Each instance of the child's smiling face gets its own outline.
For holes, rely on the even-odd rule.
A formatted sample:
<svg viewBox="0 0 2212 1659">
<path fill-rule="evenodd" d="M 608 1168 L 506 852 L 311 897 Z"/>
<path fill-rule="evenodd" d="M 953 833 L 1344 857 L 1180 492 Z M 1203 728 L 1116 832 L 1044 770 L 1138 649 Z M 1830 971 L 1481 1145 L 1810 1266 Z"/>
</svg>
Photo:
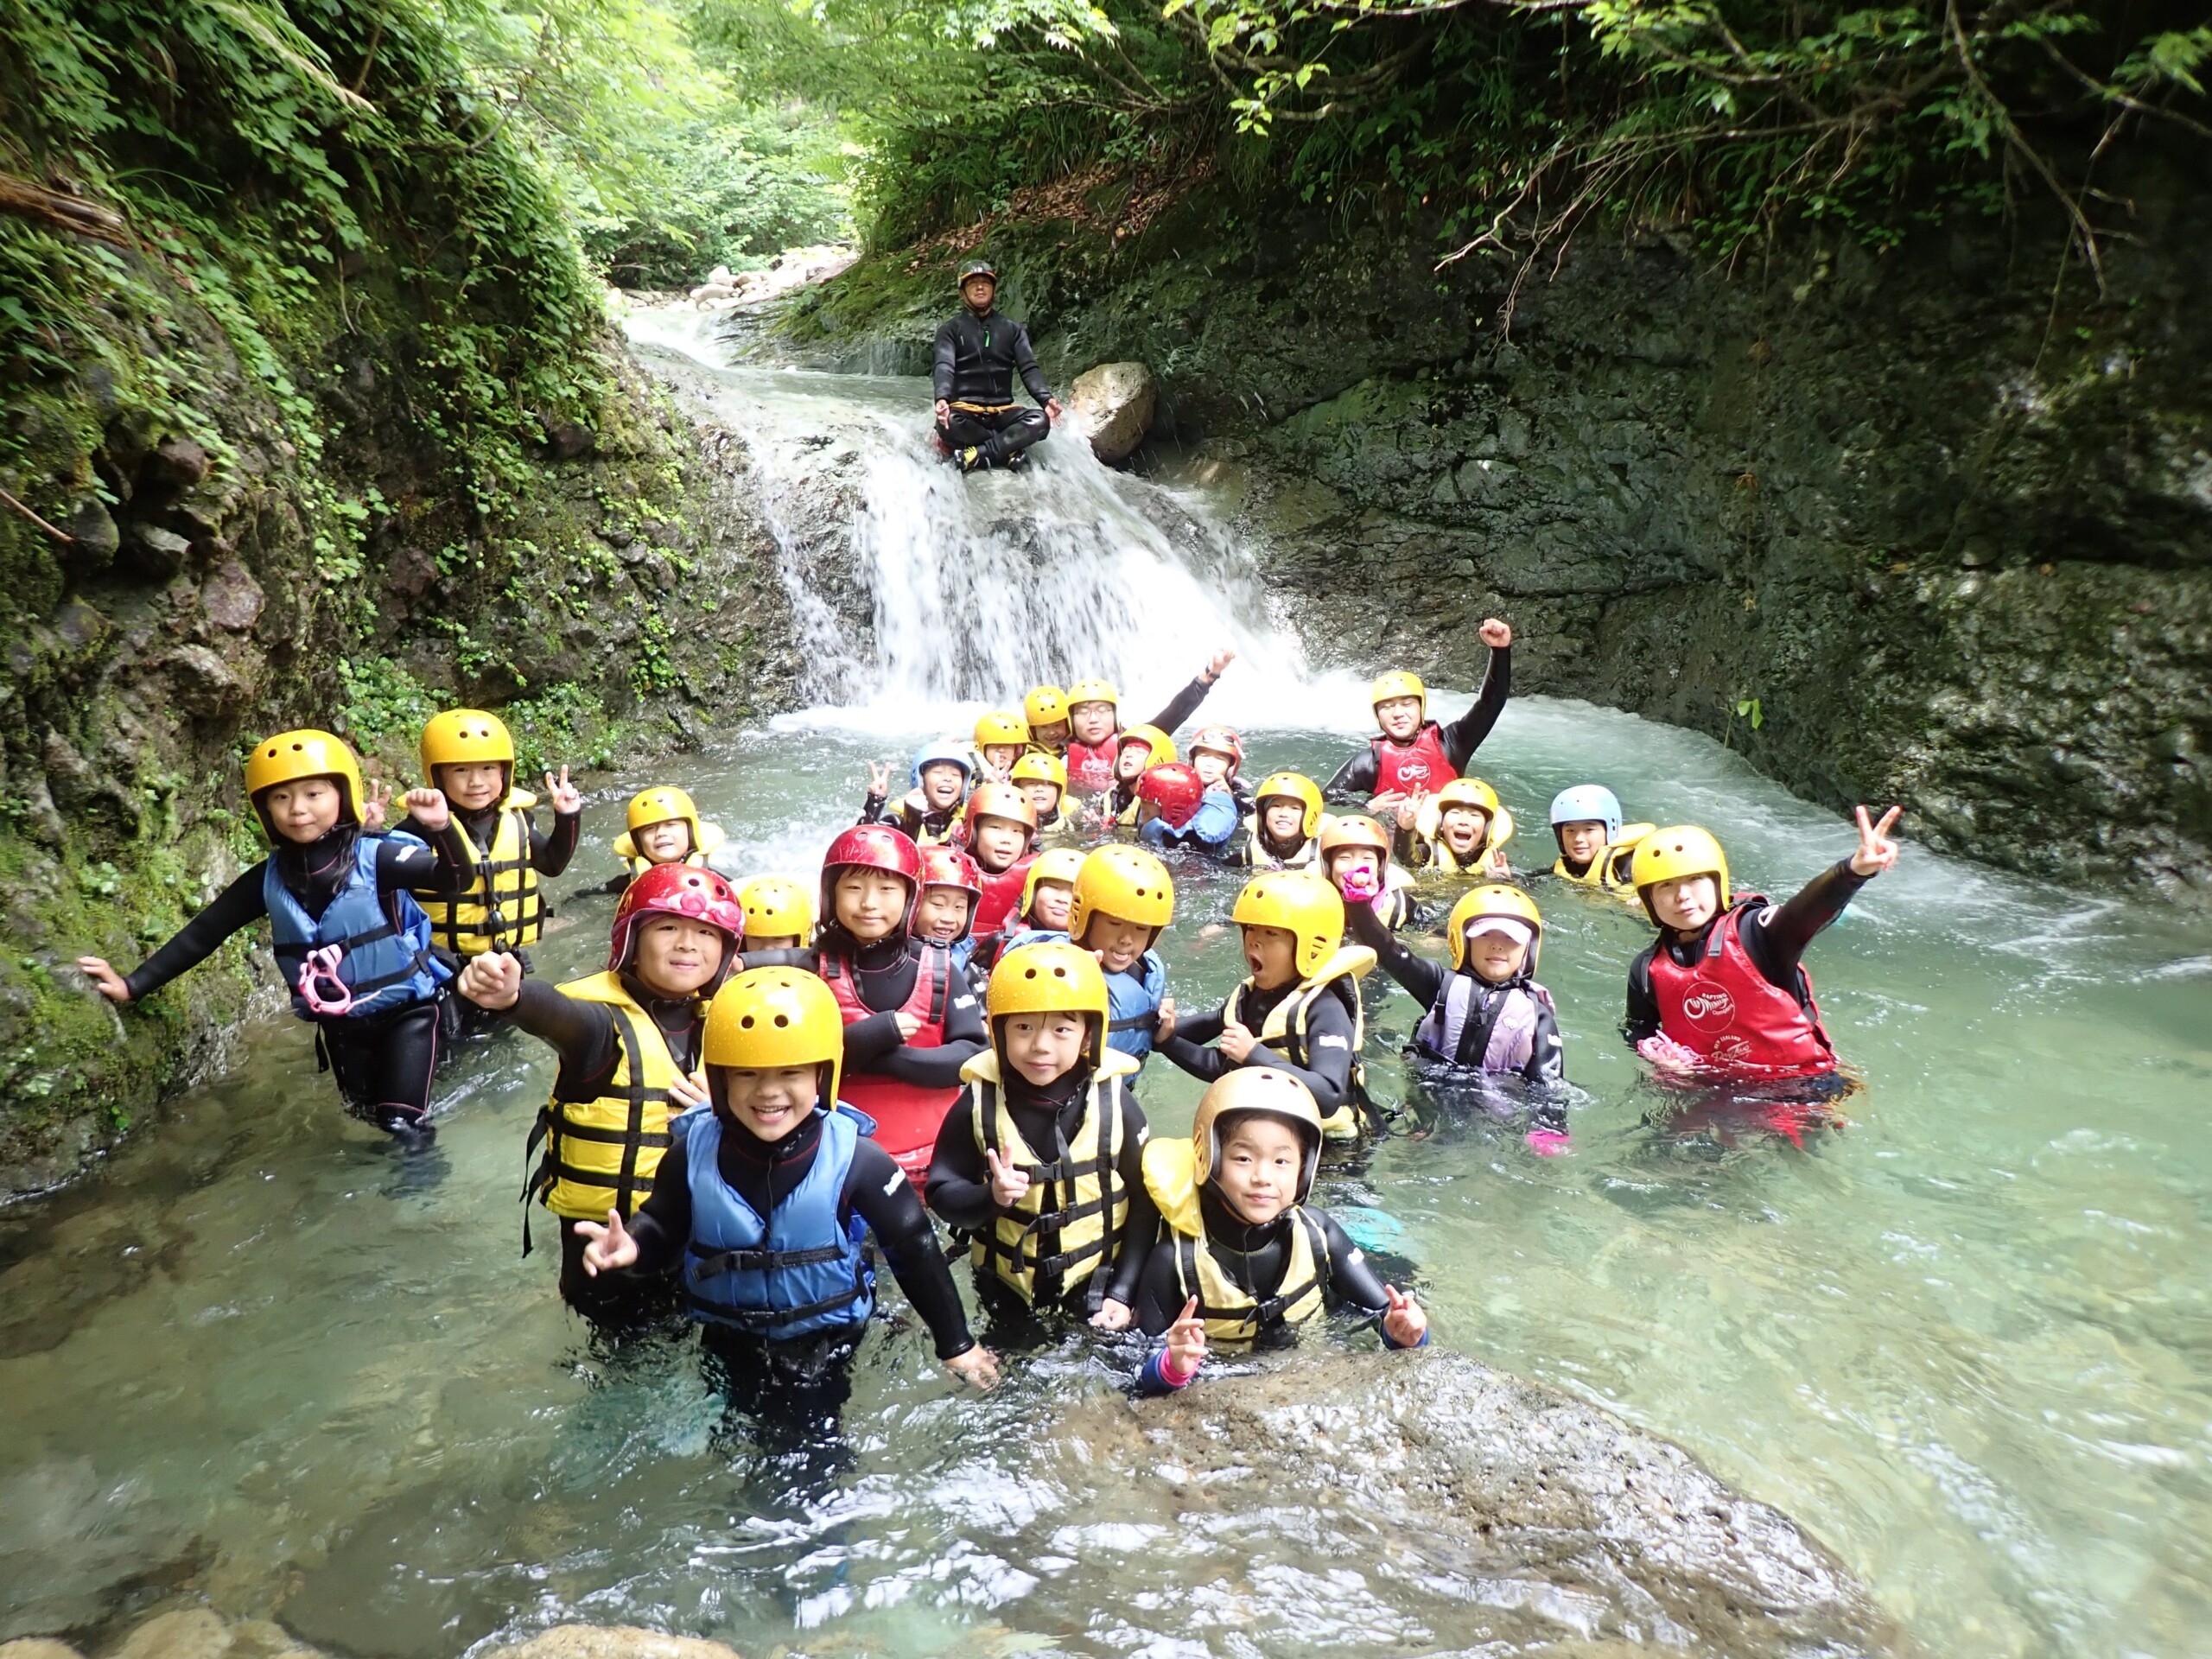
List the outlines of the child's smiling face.
<svg viewBox="0 0 2212 1659">
<path fill-rule="evenodd" d="M 1295 798 L 1273 798 L 1264 804 L 1262 823 L 1266 833 L 1279 842 L 1303 841 L 1305 805 Z"/>
<path fill-rule="evenodd" d="M 1596 858 L 1606 844 L 1605 824 L 1599 820 L 1580 820 L 1560 824 L 1555 829 L 1562 855 L 1572 862 L 1586 865 Z"/>
<path fill-rule="evenodd" d="M 1453 806 L 1446 809 L 1440 816 L 1439 836 L 1453 853 L 1463 855 L 1480 847 L 1487 836 L 1488 817 L 1480 809 L 1470 806 Z"/>
<path fill-rule="evenodd" d="M 504 798 L 506 789 L 506 766 L 498 762 L 448 763 L 436 767 L 434 784 L 444 792 L 451 804 L 466 813 L 475 813 L 494 805 Z"/>
<path fill-rule="evenodd" d="M 693 851 L 689 823 L 682 819 L 670 819 L 645 826 L 632 834 L 632 842 L 639 854 L 655 864 L 671 862 L 687 857 Z"/>
<path fill-rule="evenodd" d="M 961 800 L 966 774 L 961 767 L 950 762 L 939 761 L 923 767 L 920 775 L 920 788 L 925 801 L 932 810 L 944 810 Z"/>
</svg>

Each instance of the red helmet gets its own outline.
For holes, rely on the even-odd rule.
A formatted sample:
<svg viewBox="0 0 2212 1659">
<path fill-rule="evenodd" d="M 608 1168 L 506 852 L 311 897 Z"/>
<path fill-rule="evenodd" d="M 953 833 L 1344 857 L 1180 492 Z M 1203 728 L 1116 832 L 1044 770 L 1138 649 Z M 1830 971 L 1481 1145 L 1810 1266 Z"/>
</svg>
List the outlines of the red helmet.
<svg viewBox="0 0 2212 1659">
<path fill-rule="evenodd" d="M 920 884 L 924 887 L 943 886 L 962 888 L 981 898 L 982 891 L 982 878 L 979 865 L 968 853 L 950 846 L 938 845 L 920 850 Z"/>
<path fill-rule="evenodd" d="M 703 923 L 723 933 L 726 945 L 721 976 L 729 973 L 742 942 L 744 913 L 729 884 L 715 871 L 677 862 L 653 866 L 632 880 L 623 893 L 613 920 L 607 970 L 620 971 L 627 966 L 633 954 L 638 930 L 644 921 L 653 915 L 666 915 Z"/>
<path fill-rule="evenodd" d="M 1227 755 L 1230 760 L 1227 775 L 1233 778 L 1236 775 L 1244 757 L 1244 749 L 1238 734 L 1233 729 L 1224 726 L 1211 726 L 1198 730 L 1186 746 L 1187 752 L 1194 755 L 1202 749 Z"/>
<path fill-rule="evenodd" d="M 856 867 L 882 870 L 902 878 L 908 886 L 906 912 L 901 926 L 910 923 L 920 886 L 922 868 L 921 854 L 915 842 L 902 831 L 887 824 L 861 823 L 844 830 L 831 844 L 823 857 L 820 890 L 820 914 L 826 924 L 835 920 L 834 889 L 838 869 Z"/>
<path fill-rule="evenodd" d="M 1185 763 L 1170 763 L 1149 768 L 1141 776 L 1135 789 L 1138 799 L 1151 803 L 1171 827 L 1180 830 L 1194 817 L 1205 792 L 1205 785 L 1192 768 Z"/>
</svg>

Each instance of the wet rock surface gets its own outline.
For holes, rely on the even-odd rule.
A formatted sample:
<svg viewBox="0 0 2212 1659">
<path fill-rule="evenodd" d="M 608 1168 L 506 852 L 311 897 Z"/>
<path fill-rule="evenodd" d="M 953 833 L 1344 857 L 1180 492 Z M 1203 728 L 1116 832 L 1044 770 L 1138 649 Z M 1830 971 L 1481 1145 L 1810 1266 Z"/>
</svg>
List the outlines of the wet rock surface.
<svg viewBox="0 0 2212 1659">
<path fill-rule="evenodd" d="M 1328 1644 L 1364 1653 L 1577 1654 L 1682 1651 L 1751 1656 L 1895 1654 L 1904 1639 L 1844 1567 L 1783 1514 L 1730 1491 L 1682 1451 L 1595 1410 L 1454 1354 L 1347 1354 L 1263 1362 L 1248 1376 L 1211 1376 L 1173 1399 L 1134 1404 L 1114 1397 L 1077 1409 L 1052 1439 L 1048 1472 L 1104 1495 L 1079 1518 L 1065 1517 L 1020 1560 L 1081 1557 L 1088 1568 L 1119 1551 L 1116 1605 L 1096 1610 L 1080 1652 L 1141 1646 L 1154 1608 L 1217 1630 L 1212 1651 L 1307 1652 Z"/>
<path fill-rule="evenodd" d="M 1118 466 L 1141 445 L 1153 423 L 1156 410 L 1157 384 L 1149 369 L 1140 362 L 1103 364 L 1077 376 L 1071 388 L 1067 407 L 1081 420 L 1094 454 L 1103 463 Z"/>
<path fill-rule="evenodd" d="M 499 1659 L 740 1659 L 734 1649 L 721 1643 L 694 1637 L 677 1637 L 632 1626 L 599 1626 L 572 1624 L 556 1627 L 520 1644 L 493 1649 Z"/>
</svg>

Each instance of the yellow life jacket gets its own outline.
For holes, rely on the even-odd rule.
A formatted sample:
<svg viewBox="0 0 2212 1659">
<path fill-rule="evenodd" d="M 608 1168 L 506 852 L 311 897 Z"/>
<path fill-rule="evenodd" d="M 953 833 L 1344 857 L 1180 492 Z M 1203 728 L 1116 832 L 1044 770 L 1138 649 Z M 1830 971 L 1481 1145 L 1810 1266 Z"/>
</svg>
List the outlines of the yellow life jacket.
<svg viewBox="0 0 2212 1659">
<path fill-rule="evenodd" d="M 1257 869 L 1308 868 L 1317 864 L 1319 856 L 1319 836 L 1306 837 L 1297 852 L 1286 860 L 1279 857 L 1268 849 L 1262 831 L 1259 814 L 1256 810 L 1243 819 L 1247 836 L 1247 864 Z"/>
<path fill-rule="evenodd" d="M 1649 823 L 1625 824 L 1618 840 L 1607 844 L 1579 876 L 1569 870 L 1563 855 L 1555 861 L 1552 873 L 1570 882 L 1603 890 L 1635 903 L 1637 893 L 1630 877 L 1630 867 L 1635 850 L 1643 839 L 1653 833 L 1657 826 Z"/>
<path fill-rule="evenodd" d="M 1255 1031 L 1259 1043 L 1279 1052 L 1299 1068 L 1312 1070 L 1307 1033 L 1312 1010 L 1321 997 L 1332 995 L 1338 981 L 1363 979 L 1377 963 L 1376 953 L 1366 946 L 1343 946 L 1271 1010 Z M 1356 985 L 1346 984 L 1342 999 L 1350 1005 L 1354 1021 L 1351 1065 L 1348 1080 L 1350 1098 L 1323 1117 L 1324 1137 L 1336 1141 L 1357 1139 L 1360 1131 L 1357 1102 L 1364 1094 L 1363 1047 L 1365 1015 Z M 1247 977 L 1232 995 L 1229 1012 L 1249 1028 L 1252 1022 L 1242 1017 L 1246 998 L 1255 992 L 1252 981 Z"/>
<path fill-rule="evenodd" d="M 635 1002 L 615 973 L 602 972 L 560 985 L 563 995 L 608 1007 L 613 1017 L 618 1052 L 616 1065 L 596 1095 L 581 1099 L 563 1099 L 557 1083 L 529 1141 L 530 1149 L 544 1141 L 544 1154 L 524 1195 L 537 1193 L 553 1213 L 569 1219 L 603 1220 L 610 1208 L 632 1214 L 652 1191 L 654 1177 L 671 1142 L 669 1088 L 680 1073 L 658 1023 Z"/>
<path fill-rule="evenodd" d="M 699 840 L 702 844 L 695 847 L 677 862 L 693 868 L 709 868 L 710 855 L 724 843 L 727 836 L 718 825 L 703 822 L 699 824 Z M 632 880 L 654 867 L 654 861 L 639 854 L 631 833 L 625 831 L 615 838 L 613 848 L 616 855 L 626 863 Z"/>
<path fill-rule="evenodd" d="M 1515 823 L 1510 810 L 1502 806 L 1491 820 L 1485 842 L 1473 855 L 1464 861 L 1439 836 L 1441 812 L 1433 798 L 1421 804 L 1413 830 L 1415 868 L 1449 873 L 1474 872 L 1510 881 L 1511 871 L 1503 849 L 1515 833 Z"/>
<path fill-rule="evenodd" d="M 988 1050 L 963 1066 L 968 1116 L 976 1147 L 1010 1158 L 1030 1175 L 1032 1183 L 1013 1211 L 1001 1211 L 989 1229 L 973 1236 L 970 1256 L 976 1274 L 988 1272 L 1033 1306 L 1040 1276 L 1060 1294 L 1106 1282 L 1124 1240 L 1129 1194 L 1117 1166 L 1124 1148 L 1122 1080 L 1140 1070 L 1136 1059 L 1109 1047 L 1094 1075 L 1075 1136 L 1063 1140 L 1051 1160 L 1040 1159 L 1021 1135 L 1001 1096 L 998 1056 Z"/>
<path fill-rule="evenodd" d="M 471 958 L 495 950 L 511 950 L 535 943 L 542 933 L 543 906 L 531 857 L 533 794 L 512 790 L 497 810 L 491 848 L 480 848 L 464 826 L 459 837 L 474 869 L 471 885 L 456 899 L 419 891 L 414 895 L 431 923 L 433 942 L 455 958 Z"/>
<path fill-rule="evenodd" d="M 1291 1236 L 1288 1258 L 1276 1293 L 1262 1300 L 1243 1289 L 1221 1268 L 1206 1233 L 1195 1186 L 1195 1154 L 1189 1139 L 1154 1141 L 1146 1148 L 1142 1164 L 1147 1187 L 1168 1228 L 1157 1247 L 1173 1251 L 1179 1298 L 1198 1297 L 1198 1313 L 1210 1342 L 1247 1344 L 1274 1326 L 1301 1325 L 1325 1307 L 1328 1258 L 1326 1241 L 1319 1225 L 1300 1206 L 1290 1209 Z"/>
</svg>

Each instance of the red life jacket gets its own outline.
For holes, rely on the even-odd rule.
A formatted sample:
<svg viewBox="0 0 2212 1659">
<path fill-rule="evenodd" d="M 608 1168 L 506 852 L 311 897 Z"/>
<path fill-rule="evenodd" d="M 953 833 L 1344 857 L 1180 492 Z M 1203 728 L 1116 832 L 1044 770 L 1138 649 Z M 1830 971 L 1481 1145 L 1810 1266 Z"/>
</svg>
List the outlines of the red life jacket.
<svg viewBox="0 0 2212 1659">
<path fill-rule="evenodd" d="M 1432 793 L 1459 776 L 1446 753 L 1440 726 L 1433 721 L 1424 721 L 1412 742 L 1402 744 L 1381 734 L 1370 740 L 1377 773 L 1373 793 Z"/>
<path fill-rule="evenodd" d="M 1834 1070 L 1834 1050 L 1821 1024 L 1808 976 L 1804 978 L 1805 1003 L 1767 979 L 1749 957 L 1740 935 L 1740 921 L 1748 910 L 1766 906 L 1764 895 L 1745 893 L 1711 929 L 1697 962 L 1688 968 L 1677 963 L 1663 944 L 1652 952 L 1649 967 L 1664 1034 L 1714 1066 L 1746 1077 L 1809 1077 Z"/>
<path fill-rule="evenodd" d="M 1024 855 L 1005 871 L 995 874 L 985 871 L 982 877 L 982 894 L 976 906 L 970 936 L 980 938 L 1000 931 L 1019 905 L 1028 872 L 1036 855 L 1033 852 Z"/>
<path fill-rule="evenodd" d="M 1077 795 L 1092 795 L 1104 792 L 1113 788 L 1121 740 L 1119 732 L 1110 734 L 1103 743 L 1094 747 L 1073 740 L 1068 745 L 1065 757 L 1067 772 L 1067 791 Z"/>
<path fill-rule="evenodd" d="M 949 1109 L 962 1093 L 959 1085 L 931 1090 L 848 1067 L 840 1076 L 840 1097 L 876 1121 L 875 1140 L 918 1185 L 933 1158 L 935 1141 Z M 957 975 L 946 946 L 925 944 L 920 951 L 912 991 L 901 1007 L 888 1012 L 910 1014 L 922 1023 L 905 1046 L 908 1047 L 941 1046 L 948 996 Z M 848 1027 L 885 1010 L 870 1009 L 861 999 L 849 959 L 825 952 L 821 956 L 819 971 L 836 1001 L 843 1023 Z"/>
</svg>

